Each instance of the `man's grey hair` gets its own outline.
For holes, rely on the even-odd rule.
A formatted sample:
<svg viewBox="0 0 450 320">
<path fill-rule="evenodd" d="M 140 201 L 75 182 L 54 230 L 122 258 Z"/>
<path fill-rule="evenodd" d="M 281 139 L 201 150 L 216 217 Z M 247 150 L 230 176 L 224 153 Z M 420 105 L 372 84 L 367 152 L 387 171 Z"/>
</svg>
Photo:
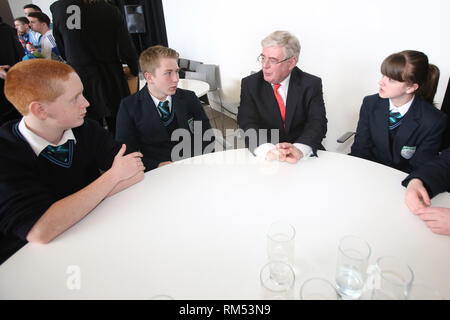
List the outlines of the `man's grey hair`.
<svg viewBox="0 0 450 320">
<path fill-rule="evenodd" d="M 262 40 L 261 44 L 263 48 L 275 46 L 283 47 L 286 59 L 292 56 L 295 56 L 298 62 L 301 47 L 298 38 L 293 35 L 287 31 L 275 31 Z"/>
</svg>

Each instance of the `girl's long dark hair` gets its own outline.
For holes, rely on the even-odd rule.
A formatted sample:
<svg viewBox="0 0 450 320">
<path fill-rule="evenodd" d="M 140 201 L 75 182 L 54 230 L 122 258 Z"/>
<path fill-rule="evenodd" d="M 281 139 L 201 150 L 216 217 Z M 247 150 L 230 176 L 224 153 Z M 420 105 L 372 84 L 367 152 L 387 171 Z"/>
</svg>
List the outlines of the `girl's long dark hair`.
<svg viewBox="0 0 450 320">
<path fill-rule="evenodd" d="M 428 57 L 422 52 L 411 50 L 406 50 L 401 52 L 392 54 L 384 60 L 381 66 L 381 73 L 388 77 L 401 82 L 406 82 L 409 84 L 417 83 L 419 86 L 415 94 L 422 96 L 425 100 L 432 104 L 436 92 L 440 74 L 438 67 L 428 62 Z"/>
</svg>

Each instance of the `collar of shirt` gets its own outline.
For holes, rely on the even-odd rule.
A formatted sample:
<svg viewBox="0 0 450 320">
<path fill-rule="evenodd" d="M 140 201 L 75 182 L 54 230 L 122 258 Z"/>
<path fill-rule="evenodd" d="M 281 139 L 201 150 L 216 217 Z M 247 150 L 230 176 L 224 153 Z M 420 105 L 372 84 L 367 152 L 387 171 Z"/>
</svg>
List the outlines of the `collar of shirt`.
<svg viewBox="0 0 450 320">
<path fill-rule="evenodd" d="M 414 95 L 413 97 L 410 101 L 403 105 L 398 107 L 394 106 L 391 100 L 390 98 L 389 100 L 389 111 L 398 112 L 400 113 L 402 117 L 407 113 L 414 100 Z"/>
<path fill-rule="evenodd" d="M 66 130 L 57 145 L 56 145 L 39 136 L 26 127 L 25 123 L 24 118 L 22 118 L 19 124 L 18 128 L 23 137 L 24 137 L 36 155 L 37 156 L 49 145 L 55 146 L 63 144 L 69 140 L 73 140 L 76 144 L 76 140 L 74 135 L 72 129 Z"/>
<path fill-rule="evenodd" d="M 160 112 L 157 107 L 159 103 L 159 102 L 163 101 L 156 98 L 149 92 L 149 93 L 155 104 L 157 110 L 160 115 Z M 172 108 L 172 100 L 171 96 L 167 96 L 166 100 L 164 100 L 169 102 L 168 104 L 170 112 Z"/>
<path fill-rule="evenodd" d="M 286 106 L 287 95 L 288 91 L 289 83 L 291 75 L 290 73 L 284 80 L 280 82 L 280 86 L 281 85 L 278 90 L 278 92 L 282 98 L 285 106 Z M 271 84 L 273 89 L 274 84 Z"/>
</svg>

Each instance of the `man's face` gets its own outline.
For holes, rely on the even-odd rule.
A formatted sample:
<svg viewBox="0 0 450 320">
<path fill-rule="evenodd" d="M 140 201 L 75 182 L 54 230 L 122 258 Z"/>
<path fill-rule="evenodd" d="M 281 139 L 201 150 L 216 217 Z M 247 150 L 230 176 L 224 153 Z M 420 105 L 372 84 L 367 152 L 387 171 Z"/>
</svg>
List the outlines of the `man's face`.
<svg viewBox="0 0 450 320">
<path fill-rule="evenodd" d="M 264 77 L 264 80 L 272 84 L 279 83 L 285 79 L 290 73 L 295 66 L 297 62 L 296 57 L 286 57 L 283 48 L 278 46 L 272 46 L 263 48 L 262 55 L 263 60 L 262 65 L 262 69 Z M 289 58 L 285 61 L 282 61 L 287 58 Z"/>
<path fill-rule="evenodd" d="M 38 11 L 32 8 L 26 8 L 25 10 L 24 8 L 24 13 L 27 18 L 29 14 L 29 13 L 34 12 L 38 12 Z"/>
<path fill-rule="evenodd" d="M 43 27 L 45 24 L 46 23 L 41 23 L 37 18 L 33 17 L 28 17 L 28 18 L 30 22 L 30 26 L 33 31 L 37 32 L 42 34 L 43 32 Z"/>
<path fill-rule="evenodd" d="M 168 58 L 160 58 L 160 65 L 152 74 L 146 71 L 144 75 L 147 81 L 150 92 L 153 96 L 160 100 L 165 100 L 167 96 L 175 94 L 178 84 L 179 78 L 179 70 L 178 65 L 176 59 Z"/>
<path fill-rule="evenodd" d="M 24 24 L 23 22 L 16 20 L 14 23 L 16 30 L 21 34 L 27 33 L 29 29 L 29 25 L 28 24 Z"/>
<path fill-rule="evenodd" d="M 48 122 L 52 124 L 51 125 L 60 129 L 66 130 L 80 126 L 84 123 L 84 118 L 86 114 L 86 108 L 90 105 L 83 95 L 83 87 L 80 78 L 76 73 L 72 72 L 69 76 L 69 79 L 60 83 L 63 87 L 63 94 L 58 97 L 54 102 L 42 102 L 45 108 Z"/>
</svg>

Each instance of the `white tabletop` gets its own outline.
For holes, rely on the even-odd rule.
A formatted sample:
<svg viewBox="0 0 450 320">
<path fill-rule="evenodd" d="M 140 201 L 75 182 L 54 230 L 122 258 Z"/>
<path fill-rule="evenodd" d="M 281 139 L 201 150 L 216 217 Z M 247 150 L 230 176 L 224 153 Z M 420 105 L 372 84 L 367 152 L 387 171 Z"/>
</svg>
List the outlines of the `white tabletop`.
<svg viewBox="0 0 450 320">
<path fill-rule="evenodd" d="M 288 220 L 296 229 L 295 257 L 296 285 L 294 295 L 298 299 L 298 290 L 303 281 L 312 276 L 322 276 L 334 282 L 338 240 L 343 236 L 351 234 L 363 237 L 372 246 L 371 265 L 380 255 L 394 255 L 408 262 L 415 274 L 415 281 L 437 288 L 445 298 L 450 299 L 450 237 L 433 234 L 419 218 L 410 213 L 404 203 L 404 188 L 400 185 L 405 173 L 365 160 L 330 152 L 319 152 L 319 158 L 312 158 L 294 165 L 285 163 L 258 161 L 245 149 L 210 154 L 186 160 L 148 172 L 144 181 L 104 201 L 84 219 L 47 245 L 27 244 L 0 267 L 0 299 L 148 299 L 156 295 L 166 294 L 178 299 L 262 299 L 259 273 L 266 260 L 266 231 L 271 223 L 280 219 Z M 433 198 L 433 204 L 450 207 L 450 195 L 446 193 Z M 73 276 L 79 272 L 80 288 L 73 290 Z"/>
<path fill-rule="evenodd" d="M 188 90 L 192 91 L 197 95 L 195 96 L 200 97 L 208 93 L 210 87 L 208 83 L 200 80 L 190 79 L 179 79 L 178 86 L 179 88 Z M 140 89 L 142 89 L 146 84 L 146 80 L 144 79 L 140 79 Z"/>
</svg>

